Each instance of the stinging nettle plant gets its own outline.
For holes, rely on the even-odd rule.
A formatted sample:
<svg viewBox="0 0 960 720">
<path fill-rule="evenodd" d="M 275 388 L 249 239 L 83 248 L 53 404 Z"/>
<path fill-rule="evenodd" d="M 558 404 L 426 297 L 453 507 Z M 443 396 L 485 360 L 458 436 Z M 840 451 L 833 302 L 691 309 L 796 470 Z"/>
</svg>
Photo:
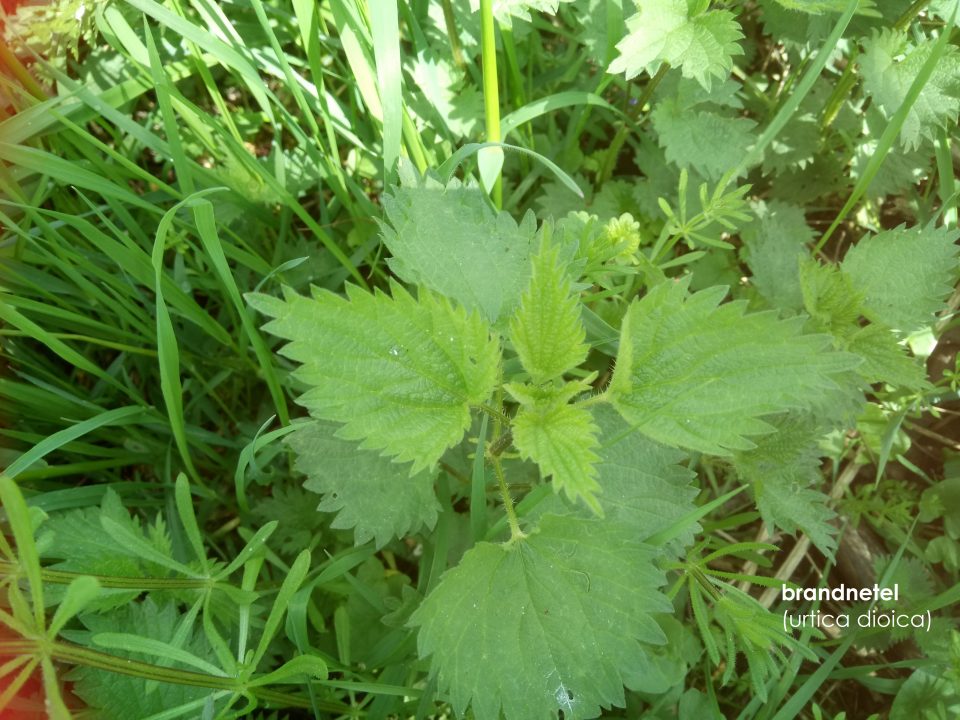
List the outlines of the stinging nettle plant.
<svg viewBox="0 0 960 720">
<path fill-rule="evenodd" d="M 761 696 L 779 646 L 798 647 L 754 599 L 727 586 L 700 561 L 676 562 L 695 540 L 701 515 L 688 466 L 701 454 L 726 458 L 751 485 L 765 520 L 789 531 L 802 530 L 828 555 L 836 542 L 822 494 L 804 486 L 817 465 L 816 440 L 861 404 L 866 384 L 890 378 L 924 383 L 886 322 L 905 331 L 931 317 L 950 287 L 936 281 L 921 288 L 873 282 L 895 260 L 911 260 L 934 281 L 956 266 L 955 232 L 933 229 L 895 230 L 862 240 L 839 267 L 801 261 L 803 312 L 783 319 L 774 311 L 748 312 L 745 301 L 726 301 L 726 286 L 690 291 L 688 276 L 670 277 L 637 247 L 630 221 L 585 222 L 583 214 L 537 225 L 530 214 L 519 223 L 495 210 L 481 189 L 401 167 L 402 183 L 386 196 L 382 235 L 396 279 L 372 292 L 348 285 L 345 296 L 317 288 L 309 298 L 286 288 L 282 299 L 259 293 L 246 295 L 250 305 L 271 319 L 264 329 L 288 342 L 279 352 L 299 365 L 293 376 L 304 388 L 299 400 L 312 416 L 289 436 L 308 487 L 322 494 L 320 509 L 337 513 L 333 527 L 353 528 L 358 543 L 432 531 L 439 513 L 434 483 L 442 472 L 467 484 L 475 545 L 430 588 L 408 620 L 440 686 L 459 715 L 470 706 L 477 718 L 591 717 L 625 701 L 624 688 L 641 688 L 670 620 L 679 586 L 664 592 L 669 577 L 689 578 L 691 607 L 713 663 L 726 653 L 728 679 L 739 651 L 748 658 L 752 683 Z M 619 309 L 618 331 L 591 310 L 591 288 L 630 272 L 639 294 Z M 713 640 L 707 601 L 727 648 Z"/>
</svg>

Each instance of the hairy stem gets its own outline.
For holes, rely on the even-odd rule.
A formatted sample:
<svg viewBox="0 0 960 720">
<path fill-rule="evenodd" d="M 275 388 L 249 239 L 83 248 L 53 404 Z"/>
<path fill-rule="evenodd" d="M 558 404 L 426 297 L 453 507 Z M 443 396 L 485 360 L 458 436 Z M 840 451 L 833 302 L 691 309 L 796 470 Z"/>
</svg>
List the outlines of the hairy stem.
<svg viewBox="0 0 960 720">
<path fill-rule="evenodd" d="M 513 438 L 511 430 L 508 430 L 497 437 L 495 441 L 490 444 L 488 454 L 492 457 L 499 458 L 506 449 L 512 444 Z"/>
<path fill-rule="evenodd" d="M 504 505 L 511 531 L 511 542 L 524 538 L 526 535 L 520 528 L 513 501 L 506 482 L 499 456 L 491 455 L 491 460 L 498 482 L 499 488 Z"/>
<path fill-rule="evenodd" d="M 499 409 L 487 404 L 481 404 L 476 407 L 487 414 L 493 419 L 497 421 L 505 428 L 509 428 L 511 422 L 509 417 Z"/>
<path fill-rule="evenodd" d="M 931 0 L 916 0 L 897 20 L 894 25 L 895 30 L 904 31 Z"/>
</svg>

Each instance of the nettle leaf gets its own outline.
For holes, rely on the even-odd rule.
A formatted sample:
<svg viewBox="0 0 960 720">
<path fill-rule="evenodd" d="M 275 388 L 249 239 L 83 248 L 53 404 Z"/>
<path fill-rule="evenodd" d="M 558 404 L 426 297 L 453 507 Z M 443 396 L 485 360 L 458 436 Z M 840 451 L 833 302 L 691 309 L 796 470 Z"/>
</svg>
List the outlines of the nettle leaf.
<svg viewBox="0 0 960 720">
<path fill-rule="evenodd" d="M 872 323 L 851 333 L 846 341 L 845 349 L 860 356 L 864 362 L 856 371 L 870 383 L 883 382 L 899 387 L 912 390 L 921 389 L 927 385 L 925 367 L 908 355 L 905 347 L 897 343 L 896 337 L 890 329 L 882 325 Z"/>
<path fill-rule="evenodd" d="M 687 0 L 637 0 L 636 4 L 639 12 L 627 20 L 629 35 L 616 45 L 620 53 L 607 70 L 612 73 L 626 72 L 627 80 L 664 62 L 681 69 L 683 77 L 696 79 L 703 87 L 709 89 L 714 79 L 726 79 L 733 66 L 732 56 L 742 54 L 738 41 L 744 37 L 734 15 L 726 10 L 711 10 L 691 17 L 691 8 Z"/>
<path fill-rule="evenodd" d="M 696 664 L 702 654 L 702 647 L 691 629 L 670 615 L 658 615 L 657 620 L 667 639 L 667 643 L 662 646 L 655 646 L 642 656 L 638 657 L 638 671 L 636 675 L 627 679 L 626 686 L 631 690 L 646 694 L 661 695 L 683 685 L 690 668 Z M 680 718 L 689 717 L 681 714 Z M 703 714 L 704 718 L 711 716 Z"/>
<path fill-rule="evenodd" d="M 81 508 L 52 514 L 39 530 L 38 548 L 43 559 L 57 561 L 51 565 L 52 569 L 84 574 L 135 578 L 150 577 L 166 577 L 170 574 L 167 568 L 142 558 L 136 553 L 118 544 L 104 528 L 103 519 L 110 520 L 133 536 L 141 538 L 155 550 L 167 557 L 172 557 L 170 541 L 162 516 L 158 515 L 154 523 L 144 528 L 137 517 L 132 516 L 112 489 L 107 488 L 100 506 Z M 139 591 L 116 588 L 101 588 L 98 598 L 89 606 L 88 610 L 106 610 L 129 602 L 139 595 Z M 54 596 L 65 590 L 65 586 L 53 586 L 47 592 Z"/>
<path fill-rule="evenodd" d="M 642 126 L 636 138 L 637 150 L 634 156 L 634 161 L 643 174 L 634 184 L 634 196 L 642 214 L 651 217 L 659 217 L 662 213 L 659 199 L 671 197 L 677 192 L 680 173 L 676 167 L 668 162 L 664 151 L 654 139 L 655 134 L 650 127 Z M 688 203 L 696 203 L 695 193 L 689 193 Z M 688 193 L 692 187 L 688 181 Z"/>
<path fill-rule="evenodd" d="M 403 185 L 383 195 L 382 200 L 388 224 L 382 224 L 383 241 L 393 256 L 387 263 L 398 277 L 408 283 L 423 285 L 459 302 L 469 310 L 477 310 L 491 323 L 514 310 L 530 276 L 530 260 L 537 234 L 535 217 L 529 212 L 519 225 L 508 213 L 494 211 L 481 188 L 465 186 L 454 180 L 445 186 L 431 176 L 421 178 L 407 167 L 402 173 Z"/>
<path fill-rule="evenodd" d="M 512 16 L 524 20 L 530 20 L 531 12 L 540 12 L 550 14 L 556 14 L 561 2 L 570 2 L 574 0 L 493 0 L 492 7 L 495 18 L 502 24 L 510 25 Z M 473 13 L 478 13 L 480 6 L 480 0 L 470 0 L 470 6 Z"/>
<path fill-rule="evenodd" d="M 96 717 L 106 720 L 124 720 L 153 717 L 208 697 L 211 710 L 222 707 L 226 698 L 216 699 L 216 690 L 139 678 L 88 666 L 77 666 L 66 678 L 74 682 L 73 692 L 96 712 Z M 173 603 L 158 605 L 148 598 L 144 601 L 129 603 L 106 615 L 84 615 L 80 618 L 87 631 L 69 633 L 73 639 L 89 646 L 91 636 L 101 633 L 128 633 L 167 643 L 176 643 L 179 648 L 217 666 L 216 656 L 201 631 L 188 629 L 184 635 L 180 624 L 184 618 Z M 149 662 L 157 662 L 157 657 L 112 648 L 109 654 Z M 187 670 L 196 669 L 173 661 L 166 661 L 166 665 Z M 186 716 L 191 708 L 187 708 L 176 717 Z M 199 711 L 195 708 L 190 716 L 199 717 Z"/>
<path fill-rule="evenodd" d="M 906 348 L 898 344 L 896 334 L 887 326 L 877 323 L 861 324 L 861 317 L 864 313 L 864 296 L 856 290 L 852 279 L 838 267 L 832 264 L 822 265 L 812 258 L 801 262 L 800 275 L 805 307 L 815 325 L 832 334 L 837 348 L 859 355 L 863 361 L 856 372 L 870 383 L 885 382 L 911 389 L 919 389 L 925 385 L 925 372 L 923 367 L 907 355 Z"/>
<path fill-rule="evenodd" d="M 850 327 L 858 326 L 863 309 L 863 294 L 857 291 L 850 277 L 836 266 L 831 264 L 824 265 L 813 259 L 808 258 L 800 263 L 799 274 L 804 306 L 806 310 L 819 327 L 836 336 L 843 336 Z"/>
<path fill-rule="evenodd" d="M 868 198 L 881 200 L 887 196 L 907 193 L 929 175 L 932 158 L 925 147 L 921 145 L 920 149 L 908 150 L 901 148 L 894 148 L 887 153 L 883 163 L 868 185 L 866 193 Z M 879 141 L 878 136 L 866 137 L 857 145 L 850 171 L 850 177 L 857 181 L 863 176 L 873 155 L 878 151 Z M 879 111 L 870 112 L 872 105 L 867 115 L 879 114 Z"/>
<path fill-rule="evenodd" d="M 537 530 L 521 539 L 500 545 L 482 542 L 466 553 L 458 566 L 447 572 L 411 618 L 411 624 L 419 626 L 418 647 L 421 656 L 433 655 L 432 670 L 459 716 L 471 705 L 476 720 L 499 720 L 501 711 L 507 720 L 545 720 L 563 714 L 564 718 L 594 718 L 602 707 L 624 706 L 623 681 L 646 651 L 645 644 L 662 644 L 666 639 L 651 614 L 671 611 L 670 602 L 656 590 L 665 580 L 654 562 L 652 550 L 639 542 L 633 529 L 621 523 L 570 516 L 544 515 Z"/>
<path fill-rule="evenodd" d="M 809 42 L 821 41 L 829 29 L 819 33 L 821 23 L 817 23 L 817 18 L 813 18 L 796 8 L 787 6 L 795 4 L 792 0 L 785 2 L 778 0 L 758 0 L 759 18 L 763 26 L 764 34 L 776 38 L 787 46 L 802 46 Z M 800 0 L 804 6 L 815 4 L 810 0 Z"/>
<path fill-rule="evenodd" d="M 634 431 L 611 406 L 600 405 L 592 409 L 595 420 L 601 431 L 599 440 L 597 469 L 601 491 L 600 502 L 607 519 L 619 521 L 630 526 L 639 538 L 644 539 L 670 526 L 679 519 L 695 510 L 694 500 L 698 491 L 690 484 L 697 474 L 678 464 L 688 456 L 685 452 L 659 444 Z M 679 536 L 678 543 L 685 545 L 691 543 L 700 526 L 694 523 Z"/>
<path fill-rule="evenodd" d="M 692 168 L 709 180 L 717 180 L 733 167 L 737 165 L 755 141 L 753 130 L 756 126 L 755 121 L 709 110 L 696 110 L 685 108 L 675 100 L 667 99 L 657 103 L 651 115 L 654 128 L 658 135 L 659 144 L 665 149 L 666 158 L 681 168 Z"/>
<path fill-rule="evenodd" d="M 336 424 L 312 420 L 287 437 L 287 441 L 297 455 L 295 468 L 309 477 L 304 487 L 323 496 L 317 510 L 338 513 L 330 527 L 338 529 L 354 529 L 356 545 L 362 544 L 373 538 L 378 549 L 395 537 L 402 537 L 415 532 L 424 526 L 431 528 L 435 525 L 440 507 L 433 490 L 436 473 L 423 470 L 411 475 L 406 465 L 395 463 L 373 451 L 359 449 L 358 443 L 336 437 Z"/>
<path fill-rule="evenodd" d="M 928 7 L 931 15 L 940 19 L 946 22 L 956 22 L 958 16 L 954 16 L 955 0 L 931 0 Z"/>
<path fill-rule="evenodd" d="M 595 467 L 598 430 L 589 411 L 585 408 L 569 404 L 569 400 L 589 387 L 583 383 L 569 383 L 559 388 L 540 388 L 510 384 L 504 387 L 521 405 L 513 421 L 512 428 L 514 443 L 524 459 L 530 459 L 537 463 L 543 476 L 551 476 L 557 490 L 562 490 L 572 499 L 582 498 L 595 512 L 602 512 L 595 495 L 599 488 L 596 478 L 597 472 Z"/>
<path fill-rule="evenodd" d="M 311 542 L 319 533 L 315 495 L 298 486 L 286 486 L 276 483 L 271 486 L 271 496 L 259 499 L 251 509 L 251 513 L 259 522 L 259 527 L 275 520 L 279 524 L 270 538 L 271 547 L 295 557 L 300 551 L 309 546 Z"/>
<path fill-rule="evenodd" d="M 831 558 L 836 547 L 836 528 L 829 522 L 836 516 L 828 505 L 828 497 L 821 491 L 792 482 L 780 476 L 770 476 L 758 482 L 757 506 L 765 521 L 780 528 L 789 533 L 803 532 L 827 556 Z"/>
<path fill-rule="evenodd" d="M 864 80 L 864 87 L 889 119 L 902 105 L 912 83 L 934 48 L 935 40 L 929 40 L 915 46 L 908 42 L 908 34 L 890 30 L 883 30 L 864 42 L 865 50 L 859 61 Z M 948 45 L 945 52 L 908 113 L 900 132 L 901 143 L 908 149 L 916 149 L 924 138 L 932 140 L 937 128 L 954 124 L 960 111 L 960 53 L 955 46 Z"/>
<path fill-rule="evenodd" d="M 821 138 L 819 117 L 818 113 L 801 111 L 792 116 L 784 127 L 769 144 L 764 152 L 762 165 L 764 174 L 771 173 L 780 174 L 795 168 L 804 168 L 813 162 L 819 147 Z"/>
<path fill-rule="evenodd" d="M 483 99 L 476 86 L 465 78 L 453 62 L 437 53 L 429 46 L 418 51 L 416 58 L 410 60 L 410 73 L 418 92 L 408 100 L 419 117 L 437 117 L 456 138 L 473 137 L 483 122 Z M 412 175 L 401 170 L 401 180 L 414 179 Z M 431 107 L 436 115 L 430 115 Z"/>
<path fill-rule="evenodd" d="M 533 260 L 529 286 L 522 296 L 520 307 L 510 322 L 510 338 L 524 368 L 535 384 L 542 384 L 559 377 L 585 360 L 588 352 L 578 299 L 572 290 L 572 281 L 559 255 L 559 247 L 544 246 Z"/>
<path fill-rule="evenodd" d="M 813 161 L 803 166 L 798 166 L 779 175 L 771 190 L 771 197 L 799 205 L 816 205 L 815 201 L 835 193 L 849 192 L 850 180 L 850 173 L 847 161 L 838 154 L 830 153 L 822 153 L 814 156 Z"/>
<path fill-rule="evenodd" d="M 337 434 L 344 440 L 361 440 L 360 448 L 382 450 L 398 462 L 412 461 L 411 475 L 435 464 L 446 449 L 457 444 L 470 423 L 470 407 L 487 401 L 497 380 L 501 346 L 479 314 L 471 313 L 424 289 L 416 299 L 394 282 L 391 297 L 378 290 L 374 295 L 348 285 L 347 299 L 318 288 L 311 299 L 287 290 L 283 300 L 260 294 L 246 296 L 252 307 L 273 318 L 264 329 L 291 342 L 279 352 L 302 365 L 295 376 L 310 388 L 298 400 L 315 418 L 345 423 Z"/>
<path fill-rule="evenodd" d="M 575 19 L 579 27 L 577 34 L 585 49 L 588 57 L 595 65 L 605 66 L 613 59 L 615 52 L 613 48 L 608 46 L 608 38 L 625 36 L 626 28 L 622 11 L 621 2 L 610 2 L 606 0 L 588 0 L 587 4 L 576 7 Z"/>
<path fill-rule="evenodd" d="M 673 74 L 665 76 L 656 89 L 654 96 L 655 105 L 664 102 L 674 102 L 681 112 L 697 107 L 705 107 L 712 110 L 723 109 L 734 109 L 742 111 L 744 107 L 741 96 L 743 88 L 742 84 L 732 77 L 728 77 L 721 82 L 713 83 L 707 88 L 694 80 Z"/>
<path fill-rule="evenodd" d="M 862 239 L 847 252 L 841 267 L 864 297 L 864 315 L 907 334 L 932 323 L 935 314 L 942 309 L 956 278 L 958 263 L 958 249 L 955 243 L 960 235 L 959 231 L 931 226 L 907 228 L 903 226 Z"/>
<path fill-rule="evenodd" d="M 836 548 L 836 528 L 831 523 L 836 514 L 827 506 L 828 497 L 813 486 L 821 480 L 818 441 L 824 430 L 812 413 L 782 414 L 770 421 L 778 431 L 758 440 L 756 448 L 735 454 L 734 464 L 740 477 L 752 484 L 760 515 L 769 526 L 780 528 L 789 533 L 803 531 L 820 550 L 830 557 Z"/>
<path fill-rule="evenodd" d="M 355 582 L 350 583 L 358 590 L 347 595 L 341 607 L 349 619 L 349 630 L 339 642 L 349 642 L 349 654 L 352 663 L 376 667 L 380 661 L 376 657 L 382 657 L 384 638 L 389 631 L 404 624 L 414 608 L 405 609 L 405 605 L 418 606 L 422 598 L 411 587 L 409 578 L 397 569 L 385 566 L 377 556 L 369 557 L 352 572 Z M 405 638 L 410 636 L 409 631 L 402 631 Z M 337 633 L 341 633 L 341 625 L 337 623 Z M 405 657 L 410 657 L 413 652 L 406 652 Z"/>
<path fill-rule="evenodd" d="M 761 417 L 791 408 L 808 406 L 811 397 L 837 386 L 830 376 L 856 367 L 860 360 L 854 356 L 829 350 L 829 335 L 801 335 L 802 319 L 779 320 L 773 312 L 745 314 L 746 302 L 720 303 L 728 289 L 718 286 L 689 295 L 687 279 L 656 285 L 643 299 L 633 303 L 624 318 L 616 369 L 606 395 L 623 417 L 640 431 L 665 444 L 721 455 L 755 446 L 749 437 L 766 433 L 772 429 Z"/>
<path fill-rule="evenodd" d="M 813 239 L 813 231 L 806 223 L 803 209 L 777 200 L 766 203 L 757 203 L 752 207 L 757 219 L 741 232 L 744 244 L 743 255 L 753 274 L 751 281 L 758 291 L 773 307 L 784 310 L 797 311 L 803 307 L 803 297 L 799 277 L 798 259 L 808 254 L 806 244 Z"/>
<path fill-rule="evenodd" d="M 138 519 L 131 516 L 114 490 L 107 488 L 100 506 L 83 508 L 53 514 L 41 527 L 40 555 L 46 559 L 57 559 L 56 569 L 82 573 L 136 577 L 150 574 L 142 561 L 136 554 L 126 552 L 104 531 L 101 518 L 107 518 L 121 525 L 135 535 L 146 538 Z M 164 541 L 155 548 L 164 553 L 169 549 Z M 164 569 L 159 575 L 167 575 Z"/>
</svg>

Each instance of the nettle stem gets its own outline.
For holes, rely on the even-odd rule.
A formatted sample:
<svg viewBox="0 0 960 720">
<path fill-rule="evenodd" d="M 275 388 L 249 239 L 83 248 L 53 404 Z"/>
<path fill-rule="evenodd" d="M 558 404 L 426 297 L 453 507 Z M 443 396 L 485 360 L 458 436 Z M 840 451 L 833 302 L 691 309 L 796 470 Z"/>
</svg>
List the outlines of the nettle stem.
<svg viewBox="0 0 960 720">
<path fill-rule="evenodd" d="M 491 454 L 491 460 L 498 482 L 499 488 L 504 505 L 511 531 L 510 543 L 523 538 L 527 535 L 521 530 L 513 501 L 506 482 L 499 455 L 495 455 Z"/>
<path fill-rule="evenodd" d="M 509 428 L 511 422 L 509 417 L 503 412 L 488 404 L 481 404 L 475 407 L 488 414 L 493 419 L 500 423 L 503 428 Z"/>
<path fill-rule="evenodd" d="M 915 0 L 911 6 L 898 18 L 893 27 L 899 31 L 905 31 L 911 23 L 931 0 Z"/>
</svg>

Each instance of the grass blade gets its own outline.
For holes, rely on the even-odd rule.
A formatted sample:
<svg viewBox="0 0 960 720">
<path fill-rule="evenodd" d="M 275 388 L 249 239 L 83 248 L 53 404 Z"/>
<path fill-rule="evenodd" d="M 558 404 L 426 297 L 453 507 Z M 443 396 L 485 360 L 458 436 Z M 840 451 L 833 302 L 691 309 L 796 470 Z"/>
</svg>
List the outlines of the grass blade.
<svg viewBox="0 0 960 720">
<path fill-rule="evenodd" d="M 77 423 L 46 438 L 14 461 L 4 472 L 9 478 L 14 478 L 29 468 L 38 461 L 50 453 L 84 435 L 104 426 L 125 424 L 137 421 L 149 414 L 149 409 L 133 406 L 106 411 L 90 419 Z"/>
<path fill-rule="evenodd" d="M 194 217 L 201 242 L 213 266 L 215 272 L 232 303 L 237 313 L 244 331 L 253 349 L 282 425 L 288 425 L 290 420 L 288 409 L 281 385 L 274 367 L 270 351 L 253 321 L 229 267 L 220 238 L 217 232 L 213 205 L 207 201 L 203 201 L 194 206 Z"/>
<path fill-rule="evenodd" d="M 396 0 L 379 0 L 370 12 L 374 58 L 376 66 L 377 80 L 383 113 L 383 146 L 384 184 L 388 182 L 400 154 L 402 127 L 402 69 L 400 51 L 400 32 Z"/>
<path fill-rule="evenodd" d="M 175 502 L 181 523 L 195 555 L 200 562 L 203 573 L 209 573 L 209 565 L 201 533 L 194 509 L 189 484 L 185 476 L 181 473 L 177 477 L 175 485 Z"/>
<path fill-rule="evenodd" d="M 210 192 L 209 190 L 202 193 L 196 193 L 189 198 L 173 206 L 163 217 L 157 229 L 151 258 L 155 277 L 154 289 L 156 298 L 156 338 L 161 389 L 170 422 L 171 431 L 180 455 L 191 478 L 202 485 L 192 460 L 185 427 L 182 386 L 179 372 L 180 362 L 178 342 L 163 294 L 163 259 L 167 234 L 177 212 L 185 205 Z"/>
<path fill-rule="evenodd" d="M 584 195 L 576 183 L 571 177 L 552 161 L 539 153 L 519 146 L 496 142 L 487 142 L 485 143 L 470 143 L 463 146 L 459 149 L 441 165 L 438 171 L 445 182 L 449 182 L 458 166 L 466 159 L 486 148 L 495 147 L 514 151 L 531 156 L 546 166 L 565 186 L 579 197 L 583 199 Z"/>
<path fill-rule="evenodd" d="M 620 116 L 625 117 L 623 112 L 596 94 L 584 91 L 564 91 L 531 102 L 503 117 L 500 124 L 501 134 L 504 139 L 513 131 L 522 125 L 536 118 L 561 108 L 576 106 L 597 106 L 610 111 Z"/>
<path fill-rule="evenodd" d="M 155 86 L 155 90 L 162 120 L 177 178 L 184 193 L 188 195 L 193 193 L 195 187 L 189 163 L 184 151 L 178 125 L 177 118 L 172 106 L 169 82 L 164 72 L 154 37 L 151 31 L 146 17 L 143 17 L 143 24 L 149 59 L 149 69 Z"/>
</svg>

